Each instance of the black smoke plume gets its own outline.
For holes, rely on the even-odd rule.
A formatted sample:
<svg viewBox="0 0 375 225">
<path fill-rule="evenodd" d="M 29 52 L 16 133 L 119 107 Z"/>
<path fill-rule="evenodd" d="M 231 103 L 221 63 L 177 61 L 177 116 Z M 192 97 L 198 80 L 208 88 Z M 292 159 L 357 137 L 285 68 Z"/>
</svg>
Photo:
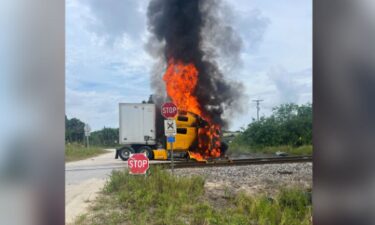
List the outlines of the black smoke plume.
<svg viewBox="0 0 375 225">
<path fill-rule="evenodd" d="M 226 128 L 227 123 L 223 117 L 223 113 L 232 109 L 238 109 L 240 100 L 243 92 L 243 86 L 240 84 L 225 78 L 220 68 L 215 56 L 216 54 L 239 55 L 241 47 L 241 40 L 232 27 L 225 23 L 225 15 L 221 12 L 225 12 L 221 6 L 220 1 L 206 0 L 151 0 L 149 5 L 147 14 L 148 18 L 148 29 L 153 35 L 150 39 L 147 47 L 151 55 L 160 59 L 164 62 L 164 67 L 170 58 L 187 63 L 193 63 L 199 71 L 198 82 L 195 94 L 205 113 L 211 116 L 214 122 Z M 158 95 L 162 95 L 161 91 L 165 91 L 160 72 L 163 71 L 158 63 L 155 67 L 155 73 L 152 78 L 152 84 Z M 237 59 L 240 57 L 229 57 Z"/>
</svg>

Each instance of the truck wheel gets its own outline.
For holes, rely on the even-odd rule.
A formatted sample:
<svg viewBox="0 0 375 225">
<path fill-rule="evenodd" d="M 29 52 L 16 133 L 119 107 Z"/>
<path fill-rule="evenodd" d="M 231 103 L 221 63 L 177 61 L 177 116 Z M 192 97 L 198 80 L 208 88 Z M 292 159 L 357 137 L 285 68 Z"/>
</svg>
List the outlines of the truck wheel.
<svg viewBox="0 0 375 225">
<path fill-rule="evenodd" d="M 228 146 L 225 142 L 221 142 L 220 155 L 221 157 L 225 157 L 226 155 L 227 149 L 228 151 Z"/>
<path fill-rule="evenodd" d="M 131 153 L 132 155 L 135 151 L 130 147 L 125 147 L 119 150 L 119 157 L 124 161 L 128 160 L 128 159 L 130 156 Z"/>
<path fill-rule="evenodd" d="M 153 152 L 152 148 L 151 148 L 148 146 L 143 146 L 139 148 L 138 151 L 139 153 L 143 153 L 146 154 L 146 155 L 151 161 L 154 157 Z"/>
</svg>

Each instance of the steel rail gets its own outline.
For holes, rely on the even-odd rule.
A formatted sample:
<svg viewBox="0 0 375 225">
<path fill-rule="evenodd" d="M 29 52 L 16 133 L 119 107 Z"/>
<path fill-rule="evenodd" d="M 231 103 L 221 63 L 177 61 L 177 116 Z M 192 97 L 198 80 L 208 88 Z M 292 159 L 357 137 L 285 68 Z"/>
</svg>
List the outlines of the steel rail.
<svg viewBox="0 0 375 225">
<path fill-rule="evenodd" d="M 291 163 L 295 163 L 312 162 L 312 156 L 286 156 L 284 157 L 279 157 L 257 158 L 235 159 L 223 159 L 204 162 L 200 162 L 192 161 L 189 162 L 185 161 L 176 161 L 173 168 L 192 168 L 209 167 L 232 166 L 238 166 L 262 164 L 272 164 Z M 104 170 L 128 168 L 126 165 L 120 165 L 118 166 L 100 166 L 96 167 L 94 166 L 66 168 L 65 169 L 66 172 L 82 171 L 99 170 Z M 167 162 L 149 163 L 150 167 L 155 166 L 160 166 L 164 168 L 167 168 L 171 166 L 171 161 L 165 161 Z"/>
<path fill-rule="evenodd" d="M 258 158 L 236 159 L 221 160 L 217 160 L 204 162 L 175 162 L 174 168 L 192 168 L 211 167 L 234 166 L 256 165 L 257 164 L 274 164 L 291 163 L 295 163 L 312 162 L 312 156 L 289 156 L 287 157 L 280 157 Z M 161 166 L 165 168 L 170 166 L 170 162 L 166 163 L 156 164 L 149 165 L 152 166 Z"/>
</svg>

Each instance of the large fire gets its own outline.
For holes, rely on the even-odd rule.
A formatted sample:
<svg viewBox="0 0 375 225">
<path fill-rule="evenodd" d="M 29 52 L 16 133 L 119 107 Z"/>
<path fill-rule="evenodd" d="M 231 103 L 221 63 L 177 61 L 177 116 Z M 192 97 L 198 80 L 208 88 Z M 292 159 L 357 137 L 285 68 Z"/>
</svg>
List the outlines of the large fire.
<svg viewBox="0 0 375 225">
<path fill-rule="evenodd" d="M 168 66 L 163 78 L 166 84 L 167 94 L 177 106 L 179 111 L 193 113 L 203 119 L 207 124 L 203 125 L 198 128 L 198 147 L 197 151 L 193 153 L 195 158 L 199 159 L 211 157 L 220 157 L 220 136 L 221 128 L 218 124 L 214 124 L 211 117 L 203 111 L 195 93 L 196 87 L 199 77 L 199 72 L 193 63 L 186 64 L 171 58 L 168 63 Z"/>
</svg>

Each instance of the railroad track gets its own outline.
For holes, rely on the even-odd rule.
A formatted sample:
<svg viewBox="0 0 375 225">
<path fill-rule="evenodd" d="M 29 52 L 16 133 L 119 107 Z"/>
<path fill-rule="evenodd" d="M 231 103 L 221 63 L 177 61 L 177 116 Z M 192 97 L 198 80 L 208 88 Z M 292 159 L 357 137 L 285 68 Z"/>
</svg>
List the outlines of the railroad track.
<svg viewBox="0 0 375 225">
<path fill-rule="evenodd" d="M 211 167 L 234 166 L 239 166 L 259 164 L 274 164 L 289 163 L 293 163 L 312 162 L 312 156 L 287 156 L 285 157 L 278 157 L 258 158 L 236 159 L 227 159 L 203 162 L 186 162 L 176 161 L 174 164 L 174 168 L 190 168 L 195 167 L 193 168 L 206 167 Z M 151 166 L 157 166 L 170 167 L 172 163 L 168 162 L 168 163 L 155 164 L 151 164 Z"/>
<path fill-rule="evenodd" d="M 312 156 L 286 156 L 284 157 L 278 157 L 258 158 L 236 159 L 223 159 L 210 161 L 206 162 L 186 161 L 175 161 L 174 168 L 188 168 L 197 167 L 195 168 L 204 167 L 209 167 L 232 166 L 239 166 L 261 164 L 274 164 L 289 163 L 293 163 L 312 162 Z M 78 171 L 101 170 L 107 170 L 127 168 L 125 161 L 124 165 L 112 166 L 92 166 L 76 168 L 68 168 L 64 170 L 70 172 L 74 171 Z M 171 167 L 171 161 L 166 161 L 168 162 L 163 162 L 150 164 L 150 166 L 162 166 L 163 168 L 167 168 Z"/>
</svg>

